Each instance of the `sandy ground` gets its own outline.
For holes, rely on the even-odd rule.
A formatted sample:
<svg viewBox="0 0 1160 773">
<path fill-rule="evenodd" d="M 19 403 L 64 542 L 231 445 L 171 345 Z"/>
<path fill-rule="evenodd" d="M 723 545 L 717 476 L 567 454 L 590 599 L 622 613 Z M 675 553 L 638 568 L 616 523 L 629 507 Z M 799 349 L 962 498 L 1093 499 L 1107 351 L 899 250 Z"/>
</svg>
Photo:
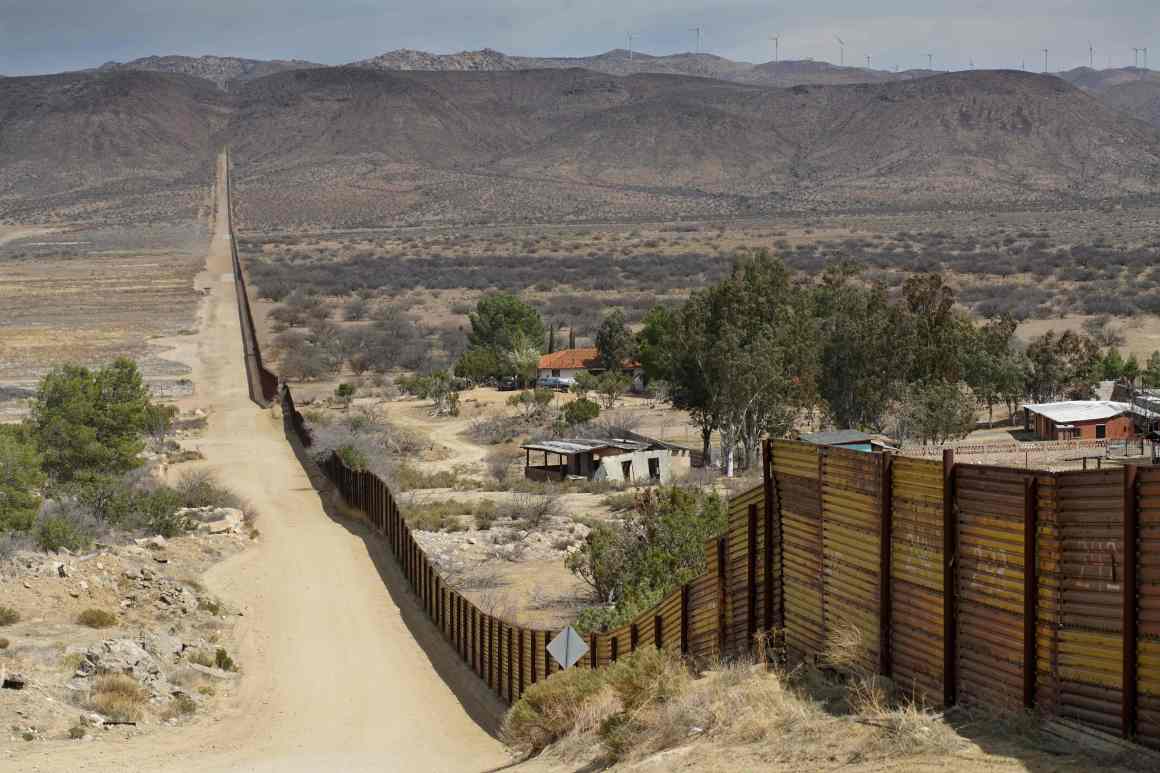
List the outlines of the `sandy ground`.
<svg viewBox="0 0 1160 773">
<path fill-rule="evenodd" d="M 193 400 L 211 414 L 201 448 L 223 482 L 256 505 L 262 537 L 257 547 L 216 566 L 206 577 L 206 588 L 244 611 L 238 628 L 239 658 L 246 671 L 236 698 L 225 714 L 174 731 L 124 742 L 49 743 L 0 755 L 0 771 L 286 771 L 487 770 L 505 765 L 510 760 L 484 726 L 493 727 L 502 710 L 425 620 L 381 547 L 360 524 L 333 518 L 285 440 L 280 423 L 248 401 L 230 266 L 227 224 L 218 221 L 205 272 L 197 283 L 213 288 L 204 305 L 193 371 L 197 388 Z"/>
</svg>

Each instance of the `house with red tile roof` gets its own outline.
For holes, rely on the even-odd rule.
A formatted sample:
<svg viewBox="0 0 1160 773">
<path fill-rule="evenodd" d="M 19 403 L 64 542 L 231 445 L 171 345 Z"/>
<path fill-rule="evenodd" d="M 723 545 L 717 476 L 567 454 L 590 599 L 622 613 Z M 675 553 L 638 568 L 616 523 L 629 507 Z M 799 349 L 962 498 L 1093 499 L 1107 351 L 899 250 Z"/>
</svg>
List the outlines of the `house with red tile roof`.
<svg viewBox="0 0 1160 773">
<path fill-rule="evenodd" d="M 538 378 L 555 377 L 574 379 L 580 372 L 589 372 L 595 375 L 602 374 L 605 370 L 599 359 L 596 347 L 583 347 L 579 348 L 566 349 L 543 355 L 538 364 Z M 634 360 L 627 360 L 623 366 L 623 372 L 637 381 L 641 375 L 640 364 Z"/>
</svg>

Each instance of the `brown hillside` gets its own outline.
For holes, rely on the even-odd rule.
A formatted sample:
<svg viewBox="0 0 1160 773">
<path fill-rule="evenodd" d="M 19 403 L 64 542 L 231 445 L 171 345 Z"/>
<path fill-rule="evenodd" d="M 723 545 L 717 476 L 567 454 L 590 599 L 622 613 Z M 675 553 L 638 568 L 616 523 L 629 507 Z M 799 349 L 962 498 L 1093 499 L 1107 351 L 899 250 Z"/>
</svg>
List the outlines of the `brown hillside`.
<svg viewBox="0 0 1160 773">
<path fill-rule="evenodd" d="M 1059 79 L 1015 72 L 973 72 L 876 85 L 775 89 L 678 76 L 642 75 L 620 78 L 580 70 L 497 72 L 381 72 L 338 68 L 278 75 L 247 86 L 231 130 L 250 224 L 274 224 L 285 211 L 296 221 L 325 221 L 311 208 L 320 207 L 348 222 L 456 220 L 599 219 L 756 213 L 784 207 L 917 207 L 1022 205 L 1153 193 L 1160 178 L 1160 133 L 1125 116 Z"/>
<path fill-rule="evenodd" d="M 5 78 L 0 83 L 0 211 L 5 219 L 17 222 L 47 210 L 103 208 L 160 190 L 183 189 L 212 180 L 216 132 L 225 124 L 219 93 L 209 82 L 187 76 L 142 72 L 107 73 Z"/>
<path fill-rule="evenodd" d="M 209 80 L 220 88 L 228 90 L 240 83 L 285 71 L 308 68 L 318 68 L 324 65 L 298 60 L 273 60 L 269 61 L 208 55 L 197 57 L 171 55 L 145 57 L 125 63 L 109 62 L 101 66 L 97 71 L 149 71 L 188 75 Z"/>
</svg>

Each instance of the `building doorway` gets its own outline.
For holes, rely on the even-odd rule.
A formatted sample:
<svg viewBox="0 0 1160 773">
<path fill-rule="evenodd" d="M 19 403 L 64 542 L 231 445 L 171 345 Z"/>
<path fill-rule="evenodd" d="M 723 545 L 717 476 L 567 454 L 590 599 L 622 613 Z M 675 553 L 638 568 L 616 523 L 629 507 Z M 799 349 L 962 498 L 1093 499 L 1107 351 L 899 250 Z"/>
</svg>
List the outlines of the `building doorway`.
<svg viewBox="0 0 1160 773">
<path fill-rule="evenodd" d="M 632 467 L 632 461 L 626 461 L 621 463 L 622 471 L 622 475 L 625 482 L 630 482 L 633 480 Z"/>
</svg>

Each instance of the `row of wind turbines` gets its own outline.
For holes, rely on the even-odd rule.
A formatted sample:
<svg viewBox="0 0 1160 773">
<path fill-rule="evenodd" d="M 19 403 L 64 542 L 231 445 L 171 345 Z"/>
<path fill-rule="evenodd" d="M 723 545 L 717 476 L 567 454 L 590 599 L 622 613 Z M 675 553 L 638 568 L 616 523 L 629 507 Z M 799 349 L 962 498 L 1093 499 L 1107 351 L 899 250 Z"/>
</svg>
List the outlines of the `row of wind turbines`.
<svg viewBox="0 0 1160 773">
<path fill-rule="evenodd" d="M 1148 69 L 1148 47 L 1133 47 L 1134 59 L 1133 67 Z M 689 32 L 695 33 L 696 43 L 695 53 L 702 54 L 703 34 L 703 26 L 689 27 Z M 834 33 L 834 39 L 839 47 L 839 65 L 845 67 L 846 42 L 838 35 Z M 626 48 L 629 60 L 634 57 L 633 41 L 640 35 L 629 30 L 626 34 Z M 780 35 L 771 35 L 768 39 L 774 45 L 774 63 L 780 62 Z M 1043 73 L 1049 72 L 1049 48 L 1042 48 L 1044 58 Z M 1094 68 L 1095 47 L 1089 40 L 1089 67 Z M 929 71 L 934 71 L 934 53 L 927 53 Z M 870 68 L 872 64 L 872 55 L 865 55 L 866 67 Z M 1020 65 L 1022 69 L 1027 70 L 1025 58 Z M 969 68 L 974 69 L 974 62 L 971 58 Z M 1108 67 L 1112 65 L 1108 54 Z"/>
</svg>

